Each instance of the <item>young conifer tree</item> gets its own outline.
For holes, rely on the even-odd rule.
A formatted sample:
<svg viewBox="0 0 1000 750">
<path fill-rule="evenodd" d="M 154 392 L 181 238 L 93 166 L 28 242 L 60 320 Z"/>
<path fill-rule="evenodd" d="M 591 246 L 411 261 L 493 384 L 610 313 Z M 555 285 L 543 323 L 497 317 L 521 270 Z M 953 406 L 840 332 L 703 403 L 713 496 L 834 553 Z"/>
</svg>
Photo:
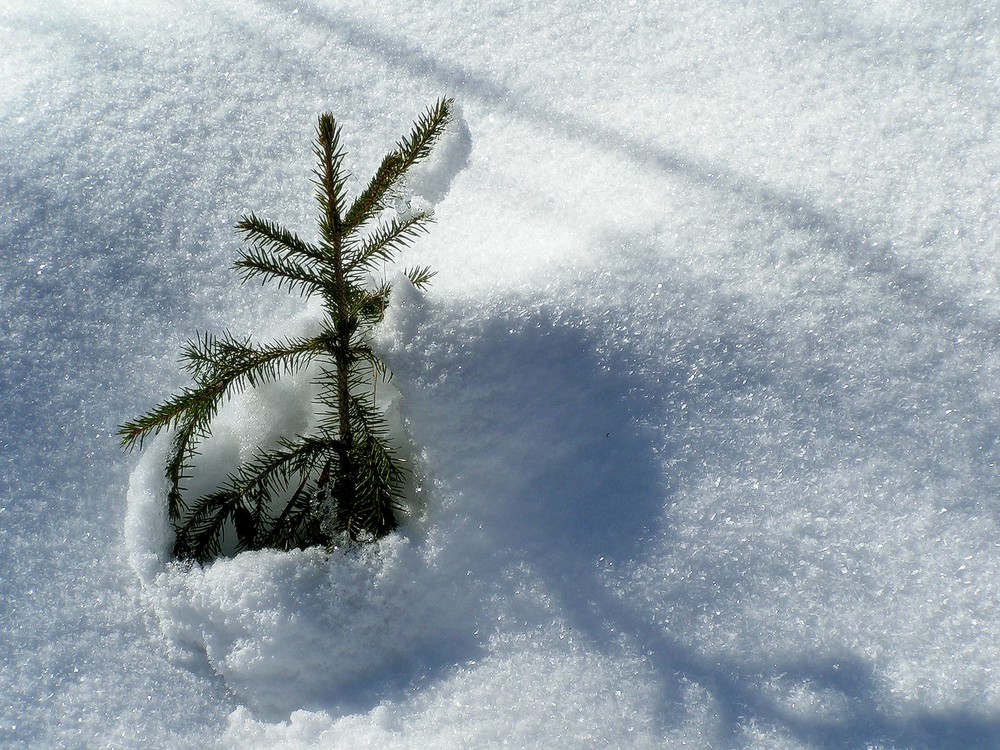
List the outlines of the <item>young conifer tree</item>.
<svg viewBox="0 0 1000 750">
<path fill-rule="evenodd" d="M 376 273 L 425 230 L 432 217 L 424 211 L 392 212 L 410 168 L 428 156 L 451 120 L 453 100 L 443 98 L 417 118 L 410 132 L 386 155 L 366 188 L 349 204 L 339 126 L 330 113 L 319 116 L 314 151 L 318 164 L 314 173 L 319 214 L 317 242 L 307 242 L 281 226 L 251 213 L 242 217 L 236 228 L 247 243 L 235 265 L 244 280 L 272 281 L 306 297 L 318 296 L 325 312 L 318 335 L 259 344 L 229 334 L 200 336 L 185 345 L 181 361 L 195 382 L 139 418 L 121 425 L 118 432 L 123 449 L 141 448 L 146 438 L 166 430 L 173 430 L 166 470 L 169 486 L 167 510 L 175 531 L 174 555 L 179 558 L 207 561 L 223 553 L 226 535 L 235 533 L 235 551 L 267 548 L 290 549 L 320 544 L 333 545 L 339 537 L 359 542 L 378 540 L 398 527 L 405 470 L 387 439 L 387 427 L 374 402 L 374 382 L 389 375 L 371 345 L 372 328 L 383 319 L 391 286 Z M 184 486 L 201 442 L 211 435 L 211 424 L 221 405 L 239 393 L 313 366 L 318 371 L 318 423 L 314 433 L 283 438 L 274 447 L 259 450 L 253 459 L 235 469 L 216 491 L 189 501 Z M 434 274 L 427 268 L 414 267 L 403 272 L 417 288 L 425 286 Z"/>
</svg>

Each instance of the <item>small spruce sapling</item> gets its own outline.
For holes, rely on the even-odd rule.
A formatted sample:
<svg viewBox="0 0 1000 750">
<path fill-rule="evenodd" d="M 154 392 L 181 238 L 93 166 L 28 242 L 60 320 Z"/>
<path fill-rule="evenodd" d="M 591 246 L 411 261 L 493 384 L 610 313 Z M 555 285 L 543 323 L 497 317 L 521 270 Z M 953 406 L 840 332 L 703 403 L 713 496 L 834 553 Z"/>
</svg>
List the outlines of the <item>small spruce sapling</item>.
<svg viewBox="0 0 1000 750">
<path fill-rule="evenodd" d="M 387 425 L 376 407 L 373 384 L 389 374 L 371 346 L 372 328 L 383 319 L 391 288 L 376 272 L 425 231 L 432 218 L 426 211 L 414 210 L 401 214 L 389 210 L 402 195 L 403 183 L 410 169 L 428 156 L 452 118 L 453 99 L 441 99 L 416 120 L 411 131 L 386 155 L 366 188 L 348 205 L 340 127 L 329 112 L 319 117 L 314 148 L 318 164 L 314 173 L 319 215 L 319 239 L 311 244 L 279 225 L 250 212 L 235 226 L 247 244 L 235 265 L 244 280 L 259 279 L 322 301 L 323 323 L 318 335 L 259 344 L 229 334 L 200 336 L 186 344 L 181 361 L 195 382 L 138 419 L 121 425 L 118 432 L 123 449 L 141 448 L 146 438 L 168 429 L 173 432 L 165 471 L 169 482 L 167 511 L 175 532 L 174 556 L 204 562 L 220 555 L 226 547 L 239 551 L 267 548 L 288 549 L 331 544 L 344 537 L 356 542 L 375 541 L 398 528 L 406 471 L 387 439 Z M 199 444 L 211 434 L 211 424 L 221 405 L 239 393 L 312 366 L 318 370 L 317 425 L 313 433 L 283 439 L 236 469 L 217 490 L 190 501 L 184 490 Z M 426 286 L 434 273 L 424 266 L 403 271 L 417 288 Z M 235 533 L 235 544 L 224 545 L 226 535 Z"/>
</svg>

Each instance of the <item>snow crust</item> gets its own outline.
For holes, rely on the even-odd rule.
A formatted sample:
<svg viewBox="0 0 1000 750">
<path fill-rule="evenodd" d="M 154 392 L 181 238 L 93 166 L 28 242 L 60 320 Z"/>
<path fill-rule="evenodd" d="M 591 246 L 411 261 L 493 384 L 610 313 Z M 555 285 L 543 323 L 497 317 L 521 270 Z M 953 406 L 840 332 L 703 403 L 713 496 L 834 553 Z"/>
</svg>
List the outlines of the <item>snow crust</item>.
<svg viewBox="0 0 1000 750">
<path fill-rule="evenodd" d="M 871 1 L 608 3 L 312 0 L 10 3 L 0 8 L 0 258 L 0 746 L 7 748 L 693 748 L 980 749 L 1000 746 L 1000 515 L 1000 310 L 996 250 L 1000 243 L 1000 16 L 988 3 Z M 316 310 L 274 290 L 236 286 L 234 221 L 249 209 L 312 235 L 310 130 L 322 110 L 341 120 L 355 190 L 423 108 L 443 95 L 456 96 L 463 114 L 427 169 L 410 183 L 411 207 L 433 207 L 437 222 L 401 261 L 440 271 L 425 295 L 400 286 L 377 343 L 396 374 L 389 406 L 419 470 L 419 497 L 404 531 L 363 554 L 255 553 L 187 569 L 169 563 L 160 443 L 129 457 L 117 452 L 113 428 L 181 386 L 176 352 L 198 330 L 292 336 L 314 323 Z M 307 378 L 289 390 L 267 388 L 226 409 L 202 465 L 206 483 L 254 445 L 309 422 Z"/>
</svg>

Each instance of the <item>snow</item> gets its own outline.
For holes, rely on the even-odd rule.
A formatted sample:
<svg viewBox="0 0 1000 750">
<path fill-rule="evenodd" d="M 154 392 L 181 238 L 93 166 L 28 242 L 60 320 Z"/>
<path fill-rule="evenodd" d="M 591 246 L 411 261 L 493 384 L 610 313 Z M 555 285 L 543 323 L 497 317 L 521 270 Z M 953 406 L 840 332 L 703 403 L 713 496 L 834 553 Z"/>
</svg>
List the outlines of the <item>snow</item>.
<svg viewBox="0 0 1000 750">
<path fill-rule="evenodd" d="M 14 748 L 756 748 L 1000 748 L 1000 518 L 1000 307 L 996 253 L 1000 243 L 1000 13 L 988 3 L 823 0 L 642 3 L 297 0 L 204 3 L 8 0 L 0 10 L 0 252 L 0 746 Z M 184 383 L 176 361 L 181 342 L 201 330 L 288 336 L 307 328 L 316 311 L 280 291 L 237 286 L 235 220 L 251 210 L 312 236 L 311 140 L 316 114 L 329 110 L 341 121 L 357 190 L 416 115 L 443 94 L 456 97 L 463 118 L 411 190 L 418 205 L 434 207 L 436 222 L 401 261 L 439 271 L 424 294 L 401 285 L 377 342 L 396 375 L 386 399 L 418 473 L 412 516 L 401 532 L 361 555 L 258 552 L 190 569 L 168 563 L 159 443 L 122 456 L 113 431 Z M 309 421 L 297 385 L 264 390 L 227 408 L 202 467 L 211 475 L 264 439 Z"/>
</svg>

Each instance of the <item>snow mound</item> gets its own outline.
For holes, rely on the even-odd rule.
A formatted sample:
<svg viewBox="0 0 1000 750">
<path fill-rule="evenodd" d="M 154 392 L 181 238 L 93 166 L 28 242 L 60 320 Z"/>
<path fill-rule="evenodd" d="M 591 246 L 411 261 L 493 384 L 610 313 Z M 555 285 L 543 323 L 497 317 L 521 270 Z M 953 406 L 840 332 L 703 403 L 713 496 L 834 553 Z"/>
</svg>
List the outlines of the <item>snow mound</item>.
<svg viewBox="0 0 1000 750">
<path fill-rule="evenodd" d="M 367 701 L 369 686 L 404 684 L 422 666 L 413 659 L 437 652 L 439 644 L 463 637 L 460 618 L 446 616 L 430 594 L 442 585 L 435 582 L 435 543 L 397 533 L 368 548 L 328 552 L 317 548 L 287 552 L 253 551 L 200 566 L 169 561 L 170 528 L 163 509 L 166 486 L 161 476 L 165 441 L 161 441 L 140 460 L 129 486 L 127 534 L 130 559 L 174 656 L 193 668 L 202 663 L 224 679 L 226 686 L 260 717 L 279 718 L 301 708 L 341 710 Z M 460 595 L 447 602 L 450 615 L 461 609 Z"/>
<path fill-rule="evenodd" d="M 167 482 L 163 470 L 170 440 L 162 435 L 151 441 L 130 477 L 125 528 L 128 557 L 174 657 L 193 669 L 207 665 L 258 717 L 283 718 L 296 709 L 351 710 L 427 671 L 427 661 L 435 661 L 446 642 L 448 654 L 456 653 L 455 644 L 466 641 L 476 619 L 462 585 L 444 579 L 435 561 L 443 541 L 421 531 L 424 509 L 414 502 L 403 530 L 367 547 L 334 550 L 258 551 L 221 558 L 203 566 L 171 560 L 173 533 L 166 511 Z M 261 446 L 286 435 L 307 433 L 317 417 L 310 406 L 315 385 L 306 373 L 249 392 L 224 405 L 213 422 L 213 435 L 202 444 L 188 489 L 190 498 L 211 491 L 218 481 Z M 379 385 L 379 402 L 393 431 L 390 438 L 412 465 L 397 390 L 389 383 Z M 405 326 L 417 306 L 412 298 L 392 319 Z M 418 498 L 427 493 L 416 478 L 409 494 Z"/>
<path fill-rule="evenodd" d="M 446 197 L 456 176 L 468 165 L 472 147 L 471 131 L 464 117 L 461 106 L 456 101 L 453 105 L 451 121 L 428 158 L 414 166 L 406 180 L 407 190 L 416 199 L 424 210 L 429 210 Z"/>
</svg>

